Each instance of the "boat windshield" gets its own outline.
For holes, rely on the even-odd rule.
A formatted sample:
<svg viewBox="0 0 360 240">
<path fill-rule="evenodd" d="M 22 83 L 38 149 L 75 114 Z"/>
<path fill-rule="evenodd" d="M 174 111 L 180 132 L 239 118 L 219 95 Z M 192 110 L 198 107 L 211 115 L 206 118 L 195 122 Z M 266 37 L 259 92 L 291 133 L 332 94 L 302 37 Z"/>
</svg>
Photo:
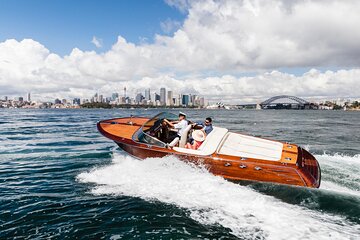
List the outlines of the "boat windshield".
<svg viewBox="0 0 360 240">
<path fill-rule="evenodd" d="M 162 112 L 146 122 L 133 136 L 133 140 L 135 141 L 153 145 L 161 147 L 166 147 L 166 143 L 162 142 L 158 138 L 154 137 L 151 133 L 156 131 L 161 125 L 161 123 L 163 119 L 167 119 L 171 121 L 177 120 L 177 115 L 170 113 L 166 112 Z"/>
</svg>

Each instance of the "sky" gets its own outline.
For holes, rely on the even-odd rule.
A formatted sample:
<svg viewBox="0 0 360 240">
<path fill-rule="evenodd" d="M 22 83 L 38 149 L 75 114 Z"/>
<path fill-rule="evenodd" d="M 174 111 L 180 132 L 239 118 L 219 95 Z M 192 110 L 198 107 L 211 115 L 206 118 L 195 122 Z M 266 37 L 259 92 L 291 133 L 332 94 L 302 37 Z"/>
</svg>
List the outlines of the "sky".
<svg viewBox="0 0 360 240">
<path fill-rule="evenodd" d="M 157 93 L 162 86 L 177 93 L 190 93 L 204 96 L 211 102 L 221 101 L 235 103 L 259 102 L 275 95 L 293 95 L 312 100 L 360 97 L 360 6 L 360 2 L 355 0 L 298 0 L 294 1 L 278 0 L 198 0 L 132 0 L 103 0 L 79 0 L 75 1 L 63 0 L 0 0 L 0 100 L 4 96 L 25 96 L 28 91 L 37 100 L 52 100 L 56 98 L 89 98 L 97 92 L 109 97 L 112 92 L 121 92 L 124 87 L 133 95 L 148 88 Z"/>
</svg>

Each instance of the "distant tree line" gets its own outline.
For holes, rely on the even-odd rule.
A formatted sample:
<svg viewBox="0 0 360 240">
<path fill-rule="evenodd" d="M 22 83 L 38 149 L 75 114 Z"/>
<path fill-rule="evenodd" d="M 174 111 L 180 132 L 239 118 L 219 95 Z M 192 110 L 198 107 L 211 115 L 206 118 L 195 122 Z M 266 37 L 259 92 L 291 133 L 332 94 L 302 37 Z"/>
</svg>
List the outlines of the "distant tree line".
<svg viewBox="0 0 360 240">
<path fill-rule="evenodd" d="M 83 108 L 108 108 L 106 109 L 112 108 L 112 105 L 108 103 L 96 102 L 92 103 L 86 103 L 79 105 Z"/>
<path fill-rule="evenodd" d="M 360 107 L 360 103 L 358 101 L 354 101 L 351 105 L 352 108 L 359 108 Z"/>
</svg>

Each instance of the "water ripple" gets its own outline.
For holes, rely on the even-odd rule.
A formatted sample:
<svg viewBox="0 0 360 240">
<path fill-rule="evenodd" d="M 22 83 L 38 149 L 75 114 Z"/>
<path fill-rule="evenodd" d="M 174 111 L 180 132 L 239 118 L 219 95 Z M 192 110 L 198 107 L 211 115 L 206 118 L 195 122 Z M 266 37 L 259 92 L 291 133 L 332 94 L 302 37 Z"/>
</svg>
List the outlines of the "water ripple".
<svg viewBox="0 0 360 240">
<path fill-rule="evenodd" d="M 322 169 L 323 184 L 319 190 L 270 184 L 241 182 L 237 183 L 229 182 L 198 169 L 193 170 L 182 163 L 172 159 L 158 166 L 157 159 L 144 162 L 129 158 L 110 141 L 99 134 L 96 129 L 96 122 L 102 119 L 133 115 L 154 115 L 159 110 L 44 110 L 0 109 L 0 239 L 45 239 L 49 238 L 64 239 L 161 239 L 284 239 L 309 238 L 316 235 L 316 239 L 351 239 L 360 234 L 360 179 L 356 170 L 360 167 L 360 129 L 358 125 L 359 113 L 328 111 L 266 111 L 186 110 L 190 118 L 197 121 L 209 116 L 214 119 L 214 124 L 251 135 L 298 143 L 316 154 Z"/>
</svg>

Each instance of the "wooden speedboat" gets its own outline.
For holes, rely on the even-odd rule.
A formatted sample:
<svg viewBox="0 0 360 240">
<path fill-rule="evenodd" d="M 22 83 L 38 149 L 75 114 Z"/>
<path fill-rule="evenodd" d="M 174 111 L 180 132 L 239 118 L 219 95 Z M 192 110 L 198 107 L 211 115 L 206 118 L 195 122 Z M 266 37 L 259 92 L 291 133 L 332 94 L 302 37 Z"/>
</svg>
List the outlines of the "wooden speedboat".
<svg viewBox="0 0 360 240">
<path fill-rule="evenodd" d="M 129 117 L 104 120 L 97 123 L 98 130 L 106 137 L 116 142 L 118 146 L 131 155 L 137 158 L 144 159 L 151 157 L 162 157 L 168 155 L 173 155 L 184 161 L 205 165 L 209 171 L 216 175 L 219 175 L 227 179 L 238 180 L 260 181 L 317 188 L 320 186 L 321 174 L 319 165 L 314 156 L 304 149 L 294 144 L 284 143 L 227 131 L 229 129 L 218 127 L 213 127 L 213 131 L 208 135 L 198 150 L 188 149 L 183 147 L 187 136 L 182 135 L 180 142 L 174 141 L 168 143 L 161 139 L 162 129 L 160 122 L 163 119 L 176 120 L 177 116 L 170 113 L 161 113 L 152 118 L 140 117 Z M 188 129 L 186 135 L 192 130 Z"/>
</svg>

